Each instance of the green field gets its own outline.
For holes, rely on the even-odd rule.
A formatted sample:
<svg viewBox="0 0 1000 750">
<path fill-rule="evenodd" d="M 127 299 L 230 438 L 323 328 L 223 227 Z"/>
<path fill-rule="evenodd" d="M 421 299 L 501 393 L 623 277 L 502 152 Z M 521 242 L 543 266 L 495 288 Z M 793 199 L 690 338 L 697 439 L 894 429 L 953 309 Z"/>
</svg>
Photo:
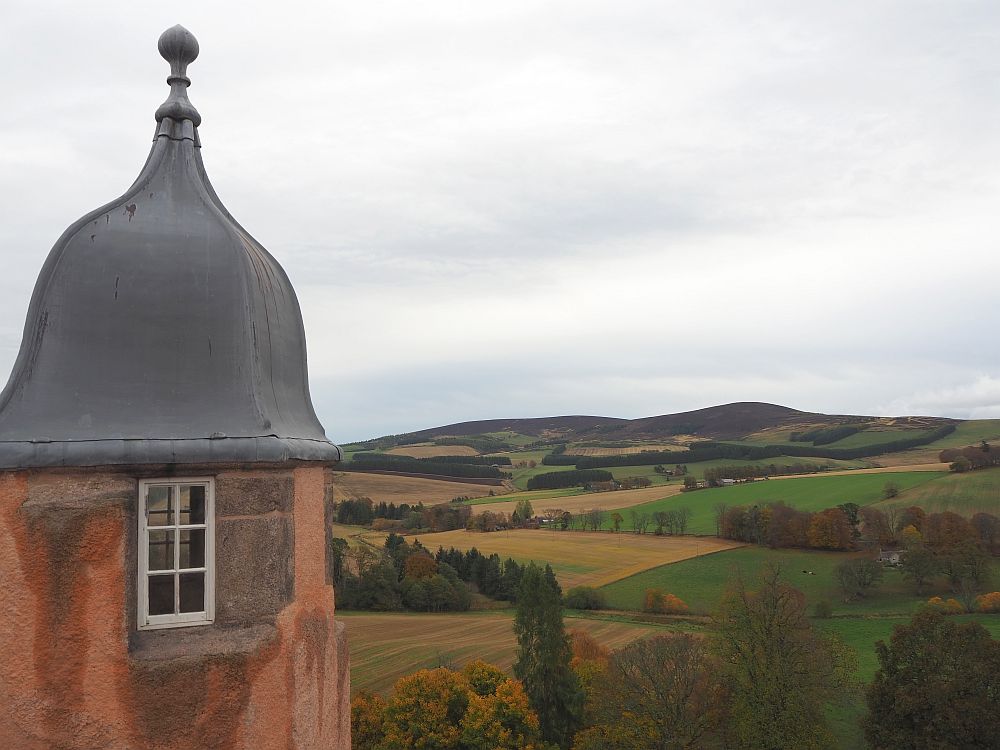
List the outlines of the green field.
<svg viewBox="0 0 1000 750">
<path fill-rule="evenodd" d="M 952 596 L 943 580 L 936 580 L 920 598 L 914 594 L 912 584 L 904 579 L 898 570 L 887 569 L 882 583 L 866 598 L 845 604 L 834 580 L 833 571 L 837 564 L 855 554 L 804 550 L 777 550 L 751 546 L 702 556 L 648 570 L 602 587 L 611 606 L 616 609 L 636 610 L 641 608 L 644 591 L 649 588 L 656 588 L 679 596 L 697 613 L 708 614 L 714 610 L 733 576 L 739 572 L 751 580 L 766 562 L 779 564 L 786 580 L 804 593 L 810 612 L 818 601 L 828 601 L 837 616 L 909 615 L 932 595 Z M 995 572 L 994 581 L 1000 587 L 1000 559 L 994 563 Z"/>
<path fill-rule="evenodd" d="M 853 448 L 880 444 L 899 440 L 916 438 L 928 435 L 934 430 L 930 429 L 910 429 L 882 430 L 868 429 L 839 440 L 819 447 L 826 448 Z"/>
<path fill-rule="evenodd" d="M 769 480 L 727 487 L 700 490 L 634 506 L 636 510 L 650 513 L 686 506 L 692 511 L 688 533 L 701 534 L 715 534 L 715 506 L 723 502 L 728 506 L 762 504 L 782 501 L 788 505 L 803 510 L 818 511 L 848 502 L 866 505 L 880 501 L 886 482 L 893 481 L 904 491 L 948 475 L 942 472 L 894 472 L 890 474 L 872 474 L 837 476 L 814 475 L 807 477 Z M 619 511 L 627 518 L 629 507 Z M 901 498 L 906 497 L 909 505 L 909 494 L 904 492 Z"/>
<path fill-rule="evenodd" d="M 928 512 L 953 511 L 968 517 L 979 511 L 1000 514 L 1000 467 L 996 467 L 957 474 L 953 473 L 941 476 L 933 481 L 909 489 L 894 500 L 882 502 L 902 506 L 918 505 Z"/>
<path fill-rule="evenodd" d="M 987 420 L 971 420 L 958 424 L 955 431 L 949 435 L 934 442 L 925 447 L 939 450 L 950 447 L 961 447 L 978 444 L 981 440 L 994 441 L 1000 441 L 1000 419 L 989 419 Z"/>
</svg>

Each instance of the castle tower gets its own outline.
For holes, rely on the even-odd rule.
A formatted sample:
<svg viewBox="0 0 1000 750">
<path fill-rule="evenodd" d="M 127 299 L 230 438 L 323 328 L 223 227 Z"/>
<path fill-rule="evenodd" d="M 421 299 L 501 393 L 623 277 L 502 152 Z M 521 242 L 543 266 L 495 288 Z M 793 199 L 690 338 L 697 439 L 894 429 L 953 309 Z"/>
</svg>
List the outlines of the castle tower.
<svg viewBox="0 0 1000 750">
<path fill-rule="evenodd" d="M 330 468 L 341 457 L 314 414 L 308 388 L 304 329 L 296 296 L 280 264 L 226 211 L 207 178 L 201 156 L 198 112 L 188 99 L 186 67 L 198 56 L 198 42 L 179 25 L 160 36 L 159 52 L 170 63 L 169 96 L 157 111 L 153 147 L 138 178 L 122 197 L 86 215 L 64 231 L 45 261 L 32 295 L 19 354 L 0 402 L 0 748 L 349 749 L 349 655 L 342 624 L 336 623 L 327 556 Z"/>
</svg>

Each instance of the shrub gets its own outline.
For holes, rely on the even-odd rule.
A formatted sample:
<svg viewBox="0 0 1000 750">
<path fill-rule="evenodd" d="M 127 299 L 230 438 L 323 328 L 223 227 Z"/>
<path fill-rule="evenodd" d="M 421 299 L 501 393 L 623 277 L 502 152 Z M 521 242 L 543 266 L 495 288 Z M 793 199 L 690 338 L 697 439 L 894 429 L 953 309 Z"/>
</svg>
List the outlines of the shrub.
<svg viewBox="0 0 1000 750">
<path fill-rule="evenodd" d="M 951 598 L 944 600 L 940 597 L 936 596 L 929 599 L 924 606 L 924 608 L 939 612 L 946 615 L 961 614 L 965 612 L 965 608 L 955 599 Z"/>
<path fill-rule="evenodd" d="M 568 590 L 564 597 L 564 603 L 567 608 L 585 610 L 596 610 L 605 609 L 607 605 L 604 592 L 589 586 L 578 586 Z"/>
<path fill-rule="evenodd" d="M 672 594 L 664 592 L 658 589 L 647 589 L 645 593 L 643 610 L 646 612 L 660 614 L 687 614 L 689 611 L 689 606 L 678 597 Z"/>
<path fill-rule="evenodd" d="M 1000 592 L 991 592 L 979 596 L 976 600 L 977 610 L 986 613 L 996 613 L 1000 612 Z"/>
</svg>

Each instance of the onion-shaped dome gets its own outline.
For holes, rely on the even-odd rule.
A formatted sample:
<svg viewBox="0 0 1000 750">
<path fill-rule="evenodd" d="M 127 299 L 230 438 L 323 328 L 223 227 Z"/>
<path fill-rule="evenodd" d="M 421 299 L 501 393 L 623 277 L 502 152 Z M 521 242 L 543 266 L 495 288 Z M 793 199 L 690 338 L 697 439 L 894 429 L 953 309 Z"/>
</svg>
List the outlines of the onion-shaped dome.
<svg viewBox="0 0 1000 750">
<path fill-rule="evenodd" d="M 159 52 L 171 65 L 169 98 L 156 112 L 157 127 L 150 155 L 134 185 L 120 198 L 88 214 L 69 227 L 52 249 L 35 284 L 20 349 L 10 379 L 0 398 L 0 468 L 218 462 L 336 461 L 341 451 L 326 438 L 309 396 L 304 329 L 296 295 L 281 265 L 227 212 L 210 184 L 201 157 L 198 127 L 202 119 L 187 97 L 186 67 L 198 56 L 198 43 L 189 31 L 176 25 L 159 38 Z"/>
</svg>

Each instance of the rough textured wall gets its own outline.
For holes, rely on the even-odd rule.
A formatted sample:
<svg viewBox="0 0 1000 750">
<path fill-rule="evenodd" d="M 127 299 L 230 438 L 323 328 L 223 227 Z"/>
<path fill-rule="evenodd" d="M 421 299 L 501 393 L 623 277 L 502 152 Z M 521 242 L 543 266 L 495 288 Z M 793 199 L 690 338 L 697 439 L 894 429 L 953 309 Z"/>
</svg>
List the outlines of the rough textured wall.
<svg viewBox="0 0 1000 750">
<path fill-rule="evenodd" d="M 135 478 L 115 473 L 0 473 L 0 707 L 0 746 L 28 750 L 58 748 L 143 748 L 298 749 L 347 750 L 349 746 L 349 669 L 343 625 L 335 622 L 332 591 L 326 581 L 324 469 L 306 467 L 282 472 L 226 471 L 217 475 L 217 623 L 211 626 L 135 632 Z M 253 596 L 255 578 L 262 596 Z"/>
</svg>

